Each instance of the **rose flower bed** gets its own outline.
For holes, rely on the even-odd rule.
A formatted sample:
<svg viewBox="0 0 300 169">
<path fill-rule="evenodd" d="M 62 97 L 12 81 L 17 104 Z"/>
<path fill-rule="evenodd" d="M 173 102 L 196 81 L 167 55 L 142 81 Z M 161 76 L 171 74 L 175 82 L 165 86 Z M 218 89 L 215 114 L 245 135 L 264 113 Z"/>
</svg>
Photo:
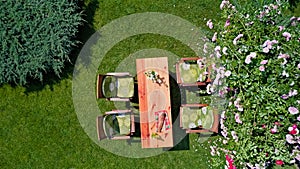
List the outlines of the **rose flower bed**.
<svg viewBox="0 0 300 169">
<path fill-rule="evenodd" d="M 228 102 L 225 111 L 222 112 L 220 122 L 222 138 L 216 140 L 211 147 L 211 153 L 213 156 L 212 168 L 225 164 L 225 168 L 233 169 L 236 168 L 270 168 L 276 166 L 283 166 L 292 165 L 300 160 L 300 146 L 299 123 L 300 119 L 299 112 L 300 98 L 298 93 L 300 85 L 300 57 L 299 53 L 300 45 L 300 18 L 287 16 L 288 2 L 278 0 L 267 4 L 262 4 L 257 1 L 249 1 L 240 8 L 234 6 L 228 1 L 222 1 L 220 8 L 222 11 L 222 22 L 214 24 L 212 20 L 207 21 L 207 26 L 215 32 L 212 37 L 211 41 L 215 46 L 214 51 L 215 55 L 221 62 L 222 75 L 217 75 L 219 79 L 223 78 L 222 86 L 226 86 L 223 91 L 218 93 L 225 96 Z M 221 83 L 214 83 L 215 87 Z"/>
</svg>

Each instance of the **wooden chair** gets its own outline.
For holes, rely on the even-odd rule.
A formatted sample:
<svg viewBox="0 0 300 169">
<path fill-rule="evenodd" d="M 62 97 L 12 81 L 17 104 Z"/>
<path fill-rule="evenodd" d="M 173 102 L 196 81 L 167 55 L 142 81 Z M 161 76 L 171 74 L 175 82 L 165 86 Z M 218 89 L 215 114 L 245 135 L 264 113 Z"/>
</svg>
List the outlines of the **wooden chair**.
<svg viewBox="0 0 300 169">
<path fill-rule="evenodd" d="M 105 114 L 96 118 L 96 125 L 97 130 L 98 140 L 102 140 L 107 138 L 113 140 L 115 140 L 130 139 L 133 134 L 135 131 L 135 129 L 134 116 L 131 110 L 114 110 L 112 111 L 106 112 Z"/>
<path fill-rule="evenodd" d="M 210 67 L 208 67 L 203 62 L 201 58 L 197 57 L 194 57 L 190 58 L 181 58 L 176 64 L 176 71 L 177 83 L 181 86 L 185 87 L 186 86 L 204 86 L 211 82 L 210 75 Z M 202 64 L 203 67 L 200 67 L 200 64 L 201 62 Z"/>
<path fill-rule="evenodd" d="M 219 123 L 219 116 L 218 111 L 217 109 L 213 109 L 207 104 L 182 104 L 180 108 L 180 127 L 186 130 L 186 133 L 209 133 L 213 132 L 214 133 L 218 133 Z M 204 109 L 206 109 L 206 114 L 204 114 Z"/>
<path fill-rule="evenodd" d="M 127 72 L 117 72 L 113 73 L 108 73 L 103 75 L 101 74 L 98 75 L 97 78 L 96 95 L 97 99 L 102 98 L 104 98 L 110 101 L 128 101 L 133 98 L 134 94 L 134 78 Z"/>
</svg>

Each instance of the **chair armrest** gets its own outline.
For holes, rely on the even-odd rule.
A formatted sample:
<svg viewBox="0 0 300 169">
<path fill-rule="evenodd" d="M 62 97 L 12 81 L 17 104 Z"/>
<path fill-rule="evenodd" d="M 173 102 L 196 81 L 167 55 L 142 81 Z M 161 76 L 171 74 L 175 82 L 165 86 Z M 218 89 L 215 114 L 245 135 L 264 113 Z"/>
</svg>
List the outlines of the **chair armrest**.
<svg viewBox="0 0 300 169">
<path fill-rule="evenodd" d="M 185 107 L 205 107 L 209 105 L 207 104 L 200 104 L 197 103 L 193 104 L 183 104 L 180 106 Z"/>
<path fill-rule="evenodd" d="M 106 75 L 117 76 L 131 76 L 129 72 L 109 72 L 111 73 L 107 73 Z"/>
<path fill-rule="evenodd" d="M 130 99 L 128 98 L 109 98 L 106 100 L 113 101 L 130 101 Z"/>
<path fill-rule="evenodd" d="M 182 122 L 183 124 L 182 120 L 183 114 L 183 108 L 184 107 L 180 106 L 180 113 L 179 111 L 180 115 L 179 113 L 180 121 L 180 125 L 181 129 L 183 126 Z"/>
<path fill-rule="evenodd" d="M 206 81 L 202 82 L 198 82 L 196 83 L 198 87 L 199 86 L 206 86 L 208 82 L 209 81 Z"/>
<path fill-rule="evenodd" d="M 198 57 L 191 57 L 189 58 L 182 58 L 179 60 L 184 61 L 195 60 L 202 59 Z"/>
<path fill-rule="evenodd" d="M 135 131 L 135 127 L 134 114 L 131 114 L 131 130 L 130 128 L 131 132 L 131 134 L 132 136 Z"/>
<path fill-rule="evenodd" d="M 102 98 L 104 98 L 104 96 L 102 92 L 102 84 L 104 77 L 104 76 L 99 74 L 97 77 L 96 91 L 96 95 L 97 99 Z"/>
<path fill-rule="evenodd" d="M 108 115 L 109 114 L 119 114 L 126 113 L 130 113 L 133 111 L 129 110 L 113 110 L 111 111 L 106 112 L 104 113 Z"/>
<path fill-rule="evenodd" d="M 211 130 L 207 129 L 186 129 L 186 133 L 198 133 L 209 132 L 213 132 Z"/>
<path fill-rule="evenodd" d="M 218 133 L 219 129 L 219 124 L 220 118 L 219 120 L 220 116 L 218 113 L 214 112 L 214 121 L 211 129 L 209 130 L 215 133 Z"/>
<path fill-rule="evenodd" d="M 208 80 L 204 82 L 200 82 L 190 83 L 178 83 L 180 86 L 185 87 L 193 87 L 202 86 L 206 86 L 208 82 L 209 83 L 210 82 L 210 78 L 209 81 Z"/>
<path fill-rule="evenodd" d="M 120 140 L 125 139 L 123 140 L 127 139 L 130 139 L 130 136 L 114 136 L 110 138 L 113 140 Z"/>
<path fill-rule="evenodd" d="M 175 66 L 176 66 L 176 79 L 178 84 L 181 84 L 182 82 L 180 74 L 180 66 L 178 61 Z"/>
<path fill-rule="evenodd" d="M 185 87 L 194 87 L 201 86 L 203 85 L 199 85 L 198 82 L 194 82 L 196 83 L 183 83 L 179 84 L 180 86 Z"/>
<path fill-rule="evenodd" d="M 98 116 L 96 119 L 96 125 L 98 140 L 102 140 L 108 137 L 106 135 L 105 132 L 105 131 L 103 127 L 104 117 L 102 116 Z"/>
<path fill-rule="evenodd" d="M 208 83 L 211 83 L 211 77 L 210 79 L 212 67 L 211 65 L 207 67 L 207 72 L 208 72 L 207 76 L 207 80 L 204 82 Z"/>
</svg>

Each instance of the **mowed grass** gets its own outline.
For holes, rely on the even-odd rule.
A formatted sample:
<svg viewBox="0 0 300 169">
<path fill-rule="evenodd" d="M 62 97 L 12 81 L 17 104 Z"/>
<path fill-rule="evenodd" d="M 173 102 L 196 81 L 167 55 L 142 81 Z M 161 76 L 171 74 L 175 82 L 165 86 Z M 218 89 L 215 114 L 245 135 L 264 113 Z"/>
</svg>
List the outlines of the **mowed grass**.
<svg viewBox="0 0 300 169">
<path fill-rule="evenodd" d="M 196 167 L 205 168 L 206 159 L 202 152 L 207 150 L 196 147 L 188 151 L 174 151 L 165 153 L 155 157 L 139 159 L 134 159 L 117 156 L 102 149 L 97 145 L 85 134 L 78 121 L 72 105 L 71 79 L 65 79 L 52 86 L 46 85 L 43 90 L 27 92 L 23 87 L 13 87 L 6 85 L 1 87 L 0 92 L 2 97 L 0 107 L 1 116 L 0 121 L 0 142 L 1 146 L 0 163 L 1 168 L 173 168 L 177 167 L 184 168 Z M 192 140 L 197 139 L 194 136 Z"/>
<path fill-rule="evenodd" d="M 186 168 L 197 168 L 204 169 L 208 168 L 209 160 L 208 140 L 201 144 L 196 141 L 198 136 L 194 135 L 190 135 L 190 150 L 169 151 L 157 156 L 139 159 L 120 157 L 106 151 L 100 147 L 89 138 L 80 125 L 75 112 L 72 100 L 72 81 L 71 72 L 67 70 L 62 79 L 47 80 L 42 84 L 36 84 L 24 87 L 5 85 L 0 86 L 0 168 L 95 168 Z M 113 20 L 126 15 L 145 12 L 158 12 L 169 13 L 181 17 L 206 30 L 204 18 L 218 18 L 219 4 L 220 0 L 205 0 L 201 1 L 197 0 L 161 0 L 153 2 L 147 1 L 148 2 L 133 0 L 124 2 L 120 0 L 113 1 L 99 1 L 87 0 L 82 3 L 82 7 L 85 11 L 85 15 L 86 22 L 81 31 L 78 38 L 84 43 L 92 33 Z M 113 48 L 107 55 L 104 61 L 108 67 L 99 67 L 99 72 L 107 72 L 114 69 L 110 65 L 116 60 L 124 58 L 131 53 L 143 48 L 161 48 L 172 52 L 183 57 L 189 56 L 193 54 L 191 50 L 172 38 L 155 35 L 143 35 L 140 37 L 132 37 L 122 42 Z M 105 110 L 111 107 L 104 107 Z"/>
<path fill-rule="evenodd" d="M 190 140 L 190 150 L 168 151 L 160 155 L 152 157 L 139 159 L 122 157 L 118 156 L 106 151 L 93 142 L 84 131 L 79 123 L 73 106 L 72 97 L 72 77 L 67 75 L 73 72 L 67 71 L 62 80 L 48 80 L 42 84 L 36 84 L 28 87 L 24 87 L 5 85 L 1 86 L 0 91 L 1 100 L 0 105 L 0 167 L 3 168 L 207 168 L 209 151 L 206 146 L 201 146 L 195 141 L 198 135 L 191 135 Z M 156 2 L 130 1 L 132 2 L 114 1 L 103 1 L 99 2 L 95 1 L 85 1 L 83 7 L 85 11 L 87 21 L 80 33 L 79 38 L 84 42 L 96 30 L 115 19 L 124 16 L 135 13 L 148 12 L 160 12 L 173 14 L 188 20 L 198 26 L 204 27 L 205 23 L 204 18 L 214 17 L 218 6 L 209 0 L 203 1 L 168 1 L 162 0 Z M 154 35 L 146 35 L 143 37 L 135 37 L 128 39 L 114 47 L 108 54 L 103 62 L 107 62 L 107 67 L 100 67 L 98 71 L 107 72 L 111 70 L 110 66 L 114 63 L 115 60 L 121 59 L 140 49 L 149 48 L 159 48 L 164 49 L 185 57 L 193 54 L 190 49 L 171 38 Z"/>
</svg>

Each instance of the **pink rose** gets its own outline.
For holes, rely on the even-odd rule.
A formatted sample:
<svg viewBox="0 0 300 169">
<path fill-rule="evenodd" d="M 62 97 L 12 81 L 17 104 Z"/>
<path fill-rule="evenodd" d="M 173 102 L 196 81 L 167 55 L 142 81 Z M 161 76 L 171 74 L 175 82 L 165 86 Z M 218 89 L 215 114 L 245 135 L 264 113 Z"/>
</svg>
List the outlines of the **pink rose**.
<svg viewBox="0 0 300 169">
<path fill-rule="evenodd" d="M 276 160 L 275 164 L 276 162 L 276 165 L 280 165 L 280 166 L 284 164 L 285 163 L 281 160 Z"/>
<path fill-rule="evenodd" d="M 259 63 L 264 65 L 268 63 L 268 60 L 263 60 Z"/>
<path fill-rule="evenodd" d="M 288 133 L 293 135 L 297 134 L 297 131 L 296 130 L 292 130 Z"/>
<path fill-rule="evenodd" d="M 246 57 L 245 62 L 246 64 L 250 64 L 251 62 L 251 57 L 247 56 Z"/>
<path fill-rule="evenodd" d="M 278 59 L 283 58 L 288 58 L 291 57 L 287 54 L 284 54 L 280 53 L 278 56 Z"/>
<path fill-rule="evenodd" d="M 227 0 L 223 0 L 220 5 L 220 9 L 222 10 L 226 5 L 229 5 L 229 1 Z"/>
<path fill-rule="evenodd" d="M 279 31 L 282 31 L 284 28 L 284 26 L 279 26 Z"/>
<path fill-rule="evenodd" d="M 251 62 L 251 58 L 255 58 L 256 56 L 256 52 L 251 52 L 250 54 L 246 56 L 245 62 L 246 64 L 250 64 Z"/>
<path fill-rule="evenodd" d="M 290 97 L 286 94 L 284 94 L 280 97 L 283 99 L 288 99 Z"/>
<path fill-rule="evenodd" d="M 293 16 L 289 19 L 292 21 L 298 19 L 294 16 Z"/>
<path fill-rule="evenodd" d="M 236 45 L 237 44 L 237 40 L 239 40 L 242 36 L 243 38 L 243 34 L 239 34 L 233 41 L 233 44 Z"/>
<path fill-rule="evenodd" d="M 217 38 L 217 32 L 215 32 L 212 38 L 212 42 L 215 42 Z"/>
<path fill-rule="evenodd" d="M 235 121 L 240 124 L 242 124 L 242 121 L 240 120 L 240 116 L 237 112 L 235 115 Z"/>
<path fill-rule="evenodd" d="M 298 109 L 295 107 L 289 107 L 288 110 L 290 113 L 294 115 L 299 113 Z"/>
<path fill-rule="evenodd" d="M 282 72 L 282 76 L 289 77 L 289 75 L 285 70 Z"/>
<path fill-rule="evenodd" d="M 292 125 L 294 126 L 288 128 L 289 134 L 294 135 L 298 134 L 299 132 L 299 131 L 296 125 Z M 296 128 L 295 129 L 295 127 L 296 127 Z"/>
<path fill-rule="evenodd" d="M 225 23 L 224 27 L 226 27 L 230 25 L 230 20 L 228 18 Z"/>
<path fill-rule="evenodd" d="M 263 47 L 263 52 L 266 53 L 268 53 L 270 49 L 266 47 L 264 49 Z"/>
<path fill-rule="evenodd" d="M 203 52 L 206 53 L 207 53 L 207 44 L 205 43 L 203 47 Z"/>
<path fill-rule="evenodd" d="M 291 134 L 287 134 L 286 137 L 286 141 L 290 144 L 294 144 L 295 143 L 294 138 Z"/>
<path fill-rule="evenodd" d="M 265 71 L 265 67 L 264 66 L 260 66 L 259 69 L 261 71 Z"/>
<path fill-rule="evenodd" d="M 277 132 L 277 126 L 275 125 L 274 127 L 270 129 L 270 132 L 273 134 Z"/>
<path fill-rule="evenodd" d="M 291 34 L 287 32 L 285 32 L 282 34 L 286 39 L 288 41 L 289 41 L 291 37 Z"/>
<path fill-rule="evenodd" d="M 279 126 L 282 125 L 277 121 L 273 123 L 276 125 Z"/>
<path fill-rule="evenodd" d="M 224 75 L 227 77 L 229 77 L 231 75 L 231 71 L 227 70 Z"/>
<path fill-rule="evenodd" d="M 293 129 L 296 129 L 297 127 L 296 123 L 295 125 L 294 123 L 292 126 Z"/>
<path fill-rule="evenodd" d="M 206 25 L 211 29 L 213 28 L 213 22 L 211 20 L 211 19 L 207 21 Z"/>
<path fill-rule="evenodd" d="M 222 50 L 222 52 L 223 54 L 228 55 L 228 53 L 226 52 L 228 48 L 226 47 L 225 46 Z M 300 65 L 300 64 L 299 63 L 299 65 Z"/>
<path fill-rule="evenodd" d="M 274 134 L 277 132 L 277 128 L 273 127 L 275 128 L 271 128 L 270 131 L 273 135 Z"/>
<path fill-rule="evenodd" d="M 289 97 L 294 96 L 298 94 L 298 91 L 296 90 L 290 90 L 289 93 Z"/>
</svg>

